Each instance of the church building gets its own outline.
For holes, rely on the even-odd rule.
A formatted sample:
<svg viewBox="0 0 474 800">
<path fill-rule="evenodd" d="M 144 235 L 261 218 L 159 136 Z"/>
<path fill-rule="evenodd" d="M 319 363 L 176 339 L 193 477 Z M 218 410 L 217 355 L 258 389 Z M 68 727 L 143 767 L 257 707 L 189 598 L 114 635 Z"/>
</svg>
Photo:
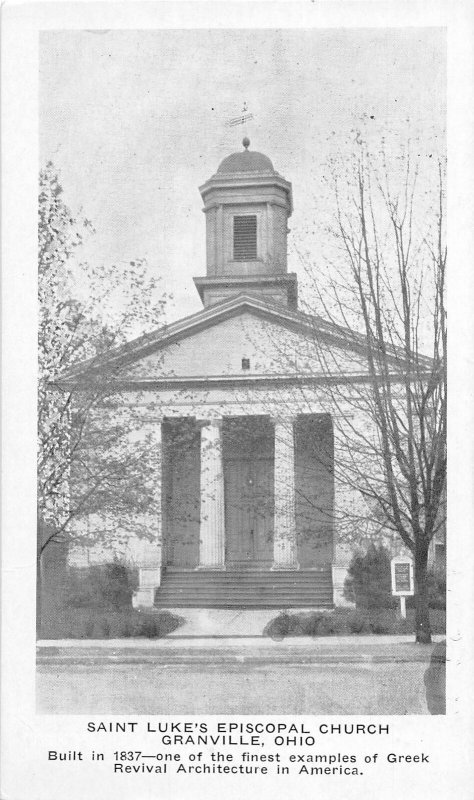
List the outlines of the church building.
<svg viewBox="0 0 474 800">
<path fill-rule="evenodd" d="M 193 278 L 203 306 L 200 312 L 174 323 L 104 358 L 117 365 L 117 389 L 128 404 L 142 408 L 144 429 L 153 440 L 155 509 L 144 521 L 149 536 L 129 544 L 139 571 L 139 585 L 134 598 L 135 607 L 272 608 L 321 608 L 344 604 L 343 587 L 351 552 L 338 528 L 343 507 L 361 501 L 338 481 L 334 415 L 323 387 L 329 378 L 322 359 L 338 365 L 337 376 L 349 394 L 351 384 L 364 379 L 366 369 L 363 348 L 336 326 L 299 311 L 297 275 L 287 271 L 288 222 L 293 210 L 292 184 L 275 170 L 269 157 L 249 149 L 251 143 L 245 137 L 242 151 L 226 156 L 216 171 L 200 188 L 206 223 L 206 275 Z"/>
</svg>

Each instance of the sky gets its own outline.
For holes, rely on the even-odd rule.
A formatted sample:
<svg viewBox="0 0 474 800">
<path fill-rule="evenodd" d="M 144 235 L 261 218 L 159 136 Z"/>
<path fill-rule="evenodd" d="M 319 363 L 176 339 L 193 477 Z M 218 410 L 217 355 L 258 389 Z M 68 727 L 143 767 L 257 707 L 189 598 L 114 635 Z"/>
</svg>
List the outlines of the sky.
<svg viewBox="0 0 474 800">
<path fill-rule="evenodd" d="M 337 152 L 343 152 L 359 120 L 364 118 L 375 143 L 384 135 L 393 146 L 410 136 L 420 140 L 427 151 L 444 140 L 445 116 L 445 41 L 443 29 L 403 28 L 396 29 L 196 30 L 47 31 L 40 34 L 40 165 L 50 160 L 59 168 L 65 199 L 74 212 L 80 211 L 92 221 L 96 231 L 81 251 L 82 260 L 119 265 L 138 258 L 146 258 L 152 275 L 160 276 L 163 290 L 174 295 L 167 312 L 169 321 L 194 313 L 202 307 L 191 278 L 205 275 L 205 220 L 198 188 L 215 172 L 222 158 L 240 149 L 243 134 L 250 136 L 250 149 L 268 154 L 277 170 L 293 184 L 294 212 L 289 224 L 289 269 L 304 280 L 297 250 L 314 253 L 317 262 L 324 233 L 323 221 L 329 202 L 324 181 L 327 161 Z M 240 114 L 245 102 L 254 118 L 244 127 L 228 127 L 227 120 Z"/>
</svg>

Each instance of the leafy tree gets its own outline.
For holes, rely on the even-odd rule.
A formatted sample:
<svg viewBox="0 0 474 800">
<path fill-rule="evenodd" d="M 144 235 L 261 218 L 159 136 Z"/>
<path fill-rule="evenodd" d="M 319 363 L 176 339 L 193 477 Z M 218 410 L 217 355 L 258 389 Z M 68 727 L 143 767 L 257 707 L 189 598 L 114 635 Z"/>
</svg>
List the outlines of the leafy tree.
<svg viewBox="0 0 474 800">
<path fill-rule="evenodd" d="M 351 601 L 356 603 L 357 607 L 376 610 L 394 605 L 391 593 L 391 566 L 390 553 L 385 546 L 371 543 L 365 553 L 355 553 L 348 569 L 348 574 L 344 587 L 344 596 Z"/>
<path fill-rule="evenodd" d="M 116 537 L 135 523 L 139 533 L 138 517 L 150 508 L 154 497 L 149 468 L 152 457 L 147 436 L 141 430 L 141 420 L 136 412 L 120 403 L 113 384 L 114 368 L 99 371 L 85 386 L 75 375 L 75 368 L 86 361 L 92 366 L 105 351 L 124 344 L 137 330 L 146 331 L 160 324 L 166 300 L 160 292 L 157 280 L 150 276 L 143 260 L 112 266 L 92 266 L 77 259 L 84 237 L 94 234 L 90 221 L 80 215 L 73 215 L 65 201 L 57 172 L 51 162 L 39 174 L 39 244 L 38 293 L 39 297 L 38 490 L 38 557 L 51 545 L 74 541 L 87 543 L 112 534 Z M 91 532 L 77 524 L 92 514 L 104 522 Z"/>
</svg>

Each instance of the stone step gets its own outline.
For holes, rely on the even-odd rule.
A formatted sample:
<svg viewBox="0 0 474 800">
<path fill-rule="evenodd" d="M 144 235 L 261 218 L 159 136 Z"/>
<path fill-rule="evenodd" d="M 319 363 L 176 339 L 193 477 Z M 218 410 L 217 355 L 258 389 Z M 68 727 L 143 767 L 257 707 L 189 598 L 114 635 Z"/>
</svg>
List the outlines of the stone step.
<svg viewBox="0 0 474 800">
<path fill-rule="evenodd" d="M 331 577 L 331 572 L 317 573 L 301 573 L 297 572 L 283 573 L 267 572 L 269 573 L 250 573 L 204 572 L 197 571 L 188 573 L 165 573 L 166 580 L 189 580 L 205 578 L 211 580 L 246 580 L 250 581 L 259 580 L 320 580 Z"/>
<path fill-rule="evenodd" d="M 331 565 L 312 569 L 293 569 L 280 570 L 247 568 L 237 569 L 228 568 L 224 569 L 208 569 L 188 568 L 184 569 L 172 568 L 166 568 L 165 573 L 167 577 L 178 575 L 183 576 L 208 575 L 222 575 L 229 576 L 240 575 L 253 576 L 257 575 L 262 576 L 269 575 L 267 576 L 310 575 L 331 574 Z"/>
<path fill-rule="evenodd" d="M 272 572 L 264 573 L 252 573 L 248 572 L 244 573 L 210 572 L 191 572 L 189 573 L 165 573 L 164 578 L 168 581 L 178 581 L 189 582 L 207 580 L 213 582 L 222 582 L 243 581 L 251 583 L 256 581 L 281 582 L 298 582 L 307 581 L 318 582 L 324 580 L 331 580 L 331 572 L 317 573 L 303 573 L 299 572 L 285 573 L 276 573 Z"/>
<path fill-rule="evenodd" d="M 259 581 L 249 582 L 238 581 L 216 582 L 204 580 L 200 581 L 169 581 L 165 579 L 161 582 L 163 586 L 168 586 L 188 588 L 195 586 L 203 586 L 219 588 L 220 587 L 232 587 L 251 588 L 254 586 L 258 586 L 286 588 L 291 588 L 302 587 L 306 589 L 314 588 L 319 586 L 324 587 L 331 586 L 331 581 L 320 581 L 308 582 L 304 581 L 286 582 Z"/>
<path fill-rule="evenodd" d="M 327 591 L 332 589 L 332 585 L 328 582 L 327 584 L 312 584 L 308 585 L 302 584 L 287 584 L 283 585 L 271 584 L 254 584 L 250 585 L 236 584 L 209 584 L 205 583 L 199 584 L 168 584 L 167 582 L 162 584 L 162 589 L 169 589 L 175 591 L 186 591 L 203 589 L 217 591 L 231 590 L 244 592 L 259 589 L 267 591 L 301 591 L 305 592 L 316 591 Z"/>
<path fill-rule="evenodd" d="M 170 608 L 220 608 L 227 609 L 231 608 L 242 609 L 248 608 L 257 609 L 269 609 L 269 608 L 281 610 L 295 608 L 333 608 L 334 605 L 331 598 L 320 599 L 308 598 L 286 598 L 282 600 L 277 599 L 265 601 L 263 599 L 259 601 L 251 598 L 245 601 L 235 599 L 217 598 L 201 598 L 198 600 L 190 598 L 178 598 L 174 597 L 168 598 L 157 598 L 155 608 L 169 609 Z"/>
<path fill-rule="evenodd" d="M 181 588 L 185 589 L 194 587 L 233 588 L 251 589 L 255 586 L 267 587 L 268 588 L 295 589 L 299 587 L 304 588 L 305 590 L 318 588 L 319 587 L 324 588 L 331 587 L 331 581 L 319 582 L 287 582 L 283 583 L 258 581 L 253 583 L 241 582 L 213 582 L 209 581 L 195 582 L 174 581 L 172 582 L 164 581 L 162 585 L 177 588 Z"/>
<path fill-rule="evenodd" d="M 247 602 L 268 602 L 274 604 L 283 604 L 287 603 L 303 605 L 328 602 L 332 602 L 332 598 L 330 594 L 312 594 L 265 595 L 251 594 L 253 595 L 216 594 L 212 593 L 198 594 L 184 594 L 169 592 L 158 593 L 156 599 L 158 603 L 176 601 L 188 601 L 194 603 L 218 600 L 243 604 L 245 606 Z"/>
<path fill-rule="evenodd" d="M 161 586 L 161 591 L 172 591 L 176 593 L 203 592 L 212 592 L 216 593 L 225 591 L 242 594 L 259 592 L 262 593 L 278 593 L 282 594 L 295 593 L 309 594 L 310 593 L 320 593 L 324 594 L 332 590 L 331 585 L 323 586 L 313 586 L 305 587 L 296 585 L 281 587 L 268 585 L 268 586 L 261 585 L 248 587 L 238 586 L 217 586 L 195 585 L 187 587 L 183 586 L 175 586 L 166 584 Z"/>
<path fill-rule="evenodd" d="M 200 570 L 173 570 L 164 574 L 162 584 L 156 594 L 155 607 L 160 608 L 255 608 L 283 609 L 281 608 L 333 608 L 331 567 L 324 566 L 316 570 L 280 571 L 239 569 L 226 571 Z"/>
<path fill-rule="evenodd" d="M 258 609 L 307 608 L 333 608 L 332 583 L 331 567 L 323 567 L 317 570 L 300 570 L 295 572 L 262 570 L 202 571 L 171 571 L 164 574 L 162 584 L 156 595 L 155 607 L 200 608 L 225 608 L 229 609 L 250 608 Z"/>
<path fill-rule="evenodd" d="M 197 601 L 190 599 L 165 598 L 161 599 L 157 598 L 155 603 L 155 607 L 161 609 L 197 608 L 208 609 L 233 609 L 237 610 L 250 609 L 272 609 L 279 611 L 295 608 L 314 609 L 330 609 L 335 608 L 332 600 L 299 599 L 295 600 L 290 598 L 285 601 L 266 602 L 262 600 L 261 602 L 250 600 L 246 602 L 229 600 L 218 598 L 205 599 Z"/>
</svg>

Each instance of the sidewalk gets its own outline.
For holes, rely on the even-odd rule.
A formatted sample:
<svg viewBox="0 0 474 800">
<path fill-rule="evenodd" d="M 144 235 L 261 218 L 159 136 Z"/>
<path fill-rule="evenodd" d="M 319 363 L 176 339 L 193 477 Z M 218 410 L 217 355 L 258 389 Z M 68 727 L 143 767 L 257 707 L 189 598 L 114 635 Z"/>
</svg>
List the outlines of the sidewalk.
<svg viewBox="0 0 474 800">
<path fill-rule="evenodd" d="M 436 660 L 442 660 L 443 656 L 436 644 L 444 641 L 445 636 L 433 636 L 433 645 L 416 645 L 413 636 L 374 636 L 289 637 L 279 641 L 260 636 L 206 637 L 201 636 L 157 639 L 77 640 L 41 640 L 37 646 L 37 664 L 142 664 L 151 663 L 159 665 L 182 664 L 208 664 L 213 665 L 236 664 L 298 664 L 403 663 L 430 662 L 434 649 Z"/>
</svg>

